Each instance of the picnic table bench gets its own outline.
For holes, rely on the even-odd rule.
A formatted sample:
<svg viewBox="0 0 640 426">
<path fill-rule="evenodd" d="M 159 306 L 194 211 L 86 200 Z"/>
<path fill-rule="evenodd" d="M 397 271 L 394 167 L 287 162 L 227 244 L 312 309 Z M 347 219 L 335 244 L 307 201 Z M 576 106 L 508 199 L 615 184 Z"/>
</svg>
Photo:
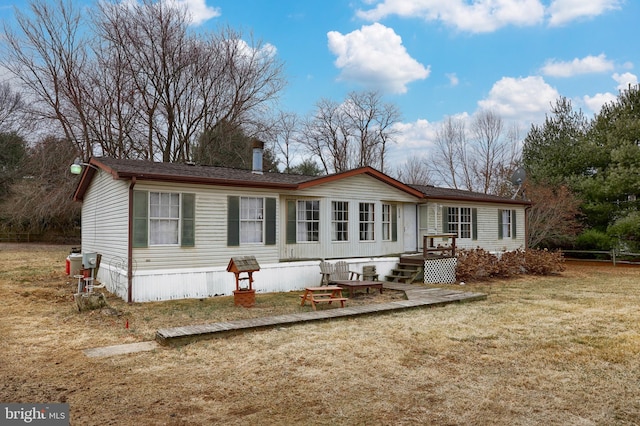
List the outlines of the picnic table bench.
<svg viewBox="0 0 640 426">
<path fill-rule="evenodd" d="M 316 311 L 316 303 L 321 303 L 325 302 L 330 304 L 333 302 L 340 302 L 342 308 L 344 306 L 344 302 L 349 299 L 342 296 L 342 288 L 338 286 L 324 286 L 320 287 L 307 287 L 304 294 L 300 296 L 302 300 L 301 305 L 303 307 L 308 300 L 311 304 L 312 308 Z"/>
</svg>

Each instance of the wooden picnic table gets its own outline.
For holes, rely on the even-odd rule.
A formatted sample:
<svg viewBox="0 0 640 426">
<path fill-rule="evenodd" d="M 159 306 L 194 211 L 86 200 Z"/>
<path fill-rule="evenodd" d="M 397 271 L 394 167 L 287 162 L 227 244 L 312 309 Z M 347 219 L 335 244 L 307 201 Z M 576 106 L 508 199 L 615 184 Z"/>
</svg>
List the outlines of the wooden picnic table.
<svg viewBox="0 0 640 426">
<path fill-rule="evenodd" d="M 322 286 L 320 287 L 309 287 L 305 288 L 305 292 L 302 296 L 301 306 L 304 306 L 308 300 L 311 304 L 312 308 L 316 311 L 316 303 L 326 302 L 330 304 L 335 301 L 340 303 L 342 308 L 344 306 L 344 302 L 349 299 L 342 297 L 342 288 L 338 286 Z"/>
<path fill-rule="evenodd" d="M 379 289 L 380 293 L 383 294 L 383 284 L 381 281 L 361 280 L 333 280 L 329 283 L 338 286 L 342 288 L 347 288 L 349 291 L 349 298 L 353 297 L 353 292 L 357 289 L 366 288 L 367 292 L 369 291 L 369 288 L 375 288 Z"/>
</svg>

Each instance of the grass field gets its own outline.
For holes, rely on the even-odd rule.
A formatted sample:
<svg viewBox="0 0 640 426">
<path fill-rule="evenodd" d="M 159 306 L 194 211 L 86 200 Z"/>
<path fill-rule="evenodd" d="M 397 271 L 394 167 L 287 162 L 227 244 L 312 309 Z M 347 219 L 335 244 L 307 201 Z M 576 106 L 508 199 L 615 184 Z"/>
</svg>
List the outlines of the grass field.
<svg viewBox="0 0 640 426">
<path fill-rule="evenodd" d="M 69 402 L 72 424 L 105 425 L 205 425 L 216 424 L 245 425 L 403 425 L 424 424 L 447 425 L 469 424 L 504 425 L 640 425 L 640 269 L 568 262 L 566 271 L 555 277 L 530 277 L 468 285 L 463 289 L 488 293 L 487 301 L 271 329 L 148 352 L 105 358 L 87 358 L 83 349 L 152 339 L 158 328 L 300 311 L 298 293 L 258 295 L 255 309 L 235 307 L 230 297 L 130 305 L 110 296 L 111 310 L 78 313 L 71 297 L 76 285 L 63 273 L 68 247 L 0 245 L 1 348 L 0 353 L 0 402 Z M 376 303 L 365 298 L 348 303 Z"/>
</svg>

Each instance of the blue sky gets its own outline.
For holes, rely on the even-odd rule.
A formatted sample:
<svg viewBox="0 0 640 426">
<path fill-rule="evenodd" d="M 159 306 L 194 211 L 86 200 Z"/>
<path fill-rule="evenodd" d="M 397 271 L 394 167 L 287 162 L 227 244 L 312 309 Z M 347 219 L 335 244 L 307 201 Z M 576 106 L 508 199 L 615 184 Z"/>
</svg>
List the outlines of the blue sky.
<svg viewBox="0 0 640 426">
<path fill-rule="evenodd" d="M 385 100 L 396 103 L 402 112 L 398 144 L 392 151 L 406 155 L 408 149 L 426 153 L 439 123 L 448 116 L 470 117 L 483 107 L 494 110 L 509 124 L 517 124 L 523 138 L 533 123 L 542 123 L 551 103 L 563 95 L 589 116 L 598 111 L 603 103 L 615 99 L 619 89 L 637 83 L 640 50 L 636 45 L 640 37 L 640 2 L 632 0 L 250 0 L 170 0 L 188 6 L 197 30 L 213 30 L 220 25 L 229 25 L 274 46 L 280 59 L 285 62 L 288 85 L 281 99 L 283 109 L 305 115 L 312 111 L 316 102 L 325 97 L 339 102 L 352 90 L 381 90 Z M 12 12 L 0 5 L 0 16 L 10 21 Z M 74 0 L 90 7 L 90 0 Z"/>
</svg>

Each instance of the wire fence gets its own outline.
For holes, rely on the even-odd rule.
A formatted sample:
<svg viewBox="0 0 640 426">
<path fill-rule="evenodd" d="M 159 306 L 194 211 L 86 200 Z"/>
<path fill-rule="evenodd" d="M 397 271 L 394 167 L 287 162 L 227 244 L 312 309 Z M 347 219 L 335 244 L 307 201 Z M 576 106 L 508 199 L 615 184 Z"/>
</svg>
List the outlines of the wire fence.
<svg viewBox="0 0 640 426">
<path fill-rule="evenodd" d="M 40 236 L 39 234 L 24 233 L 12 232 L 2 232 L 0 235 L 0 242 L 10 242 L 25 243 L 37 241 L 39 240 Z"/>
<path fill-rule="evenodd" d="M 617 263 L 632 264 L 640 264 L 640 253 L 636 253 L 618 250 L 619 249 L 606 250 L 562 250 L 562 252 L 566 258 L 571 258 L 583 260 L 600 260 L 611 261 L 615 266 Z"/>
</svg>

